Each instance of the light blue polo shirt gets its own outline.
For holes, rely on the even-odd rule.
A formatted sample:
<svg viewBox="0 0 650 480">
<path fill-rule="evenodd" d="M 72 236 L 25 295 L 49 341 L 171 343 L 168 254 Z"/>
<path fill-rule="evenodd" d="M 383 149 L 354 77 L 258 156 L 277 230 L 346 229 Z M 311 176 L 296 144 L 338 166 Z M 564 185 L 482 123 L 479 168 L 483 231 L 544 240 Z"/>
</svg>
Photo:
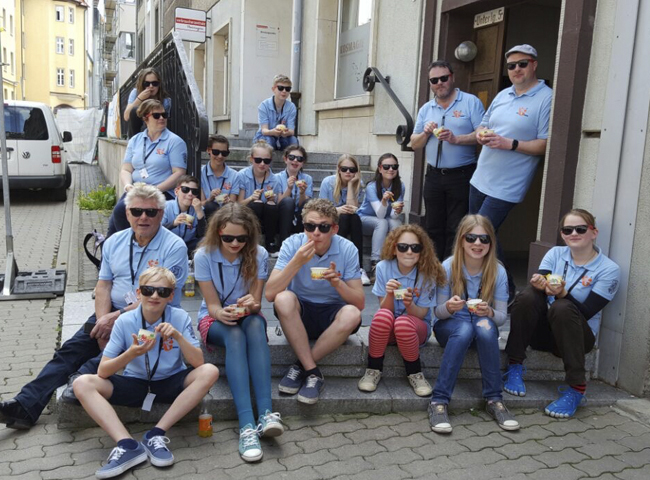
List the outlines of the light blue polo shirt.
<svg viewBox="0 0 650 480">
<path fill-rule="evenodd" d="M 338 203 L 334 198 L 334 190 L 337 174 L 335 174 L 324 178 L 321 183 L 319 194 L 319 198 L 323 198 L 329 200 L 337 207 L 345 205 L 347 197 L 347 187 L 341 189 L 341 195 Z M 358 201 L 361 205 L 363 198 L 364 186 L 362 181 L 361 182 L 358 195 Z"/>
<path fill-rule="evenodd" d="M 133 167 L 132 178 L 133 182 L 142 182 L 152 185 L 157 185 L 168 179 L 172 174 L 172 167 L 187 169 L 187 146 L 183 140 L 175 134 L 165 129 L 157 140 L 153 142 L 149 139 L 146 130 L 135 135 L 129 140 L 123 163 L 130 163 Z M 142 170 L 146 166 L 147 178 L 142 178 Z M 167 191 L 175 197 L 173 188 Z"/>
<path fill-rule="evenodd" d="M 597 256 L 585 265 L 576 266 L 568 246 L 558 246 L 553 248 L 546 253 L 540 265 L 539 270 L 547 270 L 557 275 L 563 275 L 566 267 L 566 274 L 564 278 L 567 291 L 575 283 L 570 293 L 577 301 L 583 303 L 592 291 L 598 295 L 610 301 L 614 298 L 620 283 L 620 267 L 601 252 L 599 248 L 595 247 L 598 252 Z M 587 321 L 594 335 L 598 336 L 602 312 L 600 311 Z M 555 297 L 548 297 L 549 305 L 555 301 Z"/>
<path fill-rule="evenodd" d="M 312 177 L 308 174 L 303 173 L 301 169 L 296 176 L 296 181 L 300 180 L 304 180 L 307 184 L 305 194 L 307 197 L 307 201 L 313 197 L 313 181 Z M 286 169 L 276 175 L 278 181 L 280 185 L 280 189 L 283 194 L 286 190 L 288 185 L 288 175 Z M 294 183 L 294 186 L 291 195 L 295 202 L 295 211 L 298 211 L 299 207 L 298 204 L 300 196 L 300 191 Z"/>
<path fill-rule="evenodd" d="M 202 282 L 211 281 L 217 291 L 223 307 L 236 304 L 238 299 L 250 293 L 251 286 L 247 285 L 240 273 L 241 263 L 241 257 L 237 257 L 232 264 L 223 256 L 219 248 L 209 251 L 202 247 L 195 254 L 194 259 L 196 280 Z M 268 276 L 268 254 L 264 247 L 257 245 L 257 279 L 266 280 Z M 199 321 L 209 314 L 205 300 L 203 300 L 198 314 Z M 223 272 L 223 280 L 220 273 Z M 218 266 L 221 265 L 221 272 Z"/>
<path fill-rule="evenodd" d="M 386 297 L 386 283 L 391 279 L 395 279 L 401 283 L 401 288 L 405 289 L 409 287 L 418 289 L 418 295 L 415 299 L 415 306 L 429 309 L 428 310 L 423 320 L 428 324 L 428 336 L 431 332 L 432 322 L 432 312 L 436 305 L 436 286 L 435 282 L 428 283 L 425 287 L 425 282 L 423 278 L 417 275 L 417 268 L 415 268 L 405 275 L 400 272 L 397 260 L 394 259 L 390 260 L 383 260 L 378 263 L 376 267 L 376 279 L 372 291 L 372 293 L 379 297 Z M 406 313 L 406 309 L 402 300 L 394 299 L 394 310 L 395 316 Z M 415 285 L 416 277 L 417 276 L 417 285 Z"/>
<path fill-rule="evenodd" d="M 139 285 L 139 277 L 148 267 L 159 266 L 168 268 L 176 276 L 176 288 L 172 305 L 179 307 L 182 295 L 181 290 L 187 276 L 188 271 L 187 248 L 185 244 L 178 236 L 161 226 L 159 230 L 149 244 L 141 248 L 136 241 L 132 240 L 133 232 L 131 228 L 115 233 L 106 240 L 102 249 L 102 260 L 98 279 L 112 282 L 111 295 L 112 308 L 119 309 L 127 306 L 125 295 L 130 291 L 135 292 Z M 133 249 L 133 264 L 130 263 L 130 248 L 131 244 Z M 132 270 L 135 274 L 133 284 L 131 274 Z"/>
<path fill-rule="evenodd" d="M 499 262 L 498 266 L 496 282 L 494 293 L 494 301 L 508 302 L 509 293 L 507 275 L 505 268 Z M 442 305 L 452 296 L 450 283 L 452 278 L 451 268 L 453 257 L 449 257 L 444 261 L 442 265 L 445 270 L 446 276 L 449 282 L 438 289 L 437 304 Z M 466 282 L 467 292 L 470 298 L 478 298 L 479 289 L 482 279 L 482 271 L 472 277 L 463 265 L 463 271 Z M 461 311 L 453 313 L 452 318 L 467 321 L 472 321 L 466 304 Z M 464 295 L 462 295 L 463 299 L 467 300 Z M 434 324 L 438 320 L 434 319 Z"/>
<path fill-rule="evenodd" d="M 162 103 L 163 107 L 168 114 L 171 112 L 171 97 L 167 97 L 163 99 Z M 131 92 L 128 98 L 127 104 L 130 104 L 134 102 L 137 96 L 137 90 L 135 87 Z"/>
<path fill-rule="evenodd" d="M 455 89 L 457 93 L 456 98 L 446 110 L 439 105 L 435 98 L 423 105 L 419 111 L 413 133 L 418 134 L 422 133 L 426 124 L 434 121 L 441 128 L 444 115 L 444 127 L 450 130 L 455 135 L 464 135 L 474 132 L 481 123 L 485 111 L 481 101 L 474 95 Z M 440 161 L 437 168 L 455 168 L 476 163 L 476 145 L 453 145 L 448 142 L 442 142 L 442 149 Z M 436 168 L 436 163 L 439 141 L 433 133 L 428 139 L 425 148 L 426 163 Z"/>
<path fill-rule="evenodd" d="M 358 209 L 357 213 L 360 217 L 369 216 L 377 217 L 376 213 L 372 205 L 372 202 L 381 202 L 381 199 L 377 197 L 376 182 L 373 181 L 368 184 L 365 190 L 365 197 L 362 204 Z M 387 202 L 386 212 L 383 218 L 389 218 L 392 214 L 392 202 L 395 201 L 403 201 L 405 190 L 404 182 L 401 182 L 401 193 L 400 198 Z M 390 189 L 382 186 L 382 198 L 384 193 Z"/>
<path fill-rule="evenodd" d="M 483 118 L 481 125 L 494 130 L 499 136 L 525 141 L 548 138 L 551 105 L 552 101 L 552 89 L 545 85 L 542 80 L 538 80 L 538 85 L 518 97 L 513 86 L 498 93 Z M 544 156 L 528 155 L 518 151 L 500 150 L 483 146 L 478 162 L 477 168 L 470 182 L 476 189 L 488 196 L 512 203 L 522 202 L 535 174 L 539 160 Z"/>
<path fill-rule="evenodd" d="M 330 268 L 330 262 L 336 263 L 336 270 L 341 273 L 341 280 L 346 281 L 360 278 L 360 269 L 357 249 L 351 241 L 334 234 L 329 250 L 321 257 L 316 255 L 300 269 L 289 284 L 288 289 L 296 294 L 299 299 L 314 303 L 327 304 L 340 304 L 344 302 L 334 287 L 326 280 L 311 280 L 311 267 Z M 274 270 L 283 270 L 294 256 L 300 247 L 308 242 L 307 234 L 303 233 L 297 233 L 286 239 L 282 244 Z"/>
<path fill-rule="evenodd" d="M 134 359 L 127 364 L 122 375 L 126 377 L 131 377 L 148 380 L 145 358 L 148 354 L 151 371 L 160 356 L 157 368 L 152 378 L 153 381 L 163 380 L 182 371 L 187 368 L 183 360 L 183 356 L 178 342 L 171 338 L 167 339 L 163 344 L 162 349 L 159 345 L 162 340 L 161 334 L 156 334 L 156 344 L 149 352 Z M 142 327 L 142 306 L 120 315 L 115 322 L 107 345 L 103 352 L 103 356 L 115 358 L 130 348 L 133 343 L 132 334 L 137 334 Z M 193 328 L 191 318 L 185 310 L 167 305 L 164 314 L 164 321 L 171 324 L 192 346 L 199 347 L 200 345 Z M 145 330 L 154 331 L 157 326 L 161 324 L 162 317 L 153 324 L 149 324 L 145 321 Z"/>
<path fill-rule="evenodd" d="M 186 213 L 193 216 L 194 220 L 191 227 L 188 225 L 184 224 L 168 229 L 173 233 L 182 239 L 186 243 L 194 239 L 196 236 L 198 221 L 194 207 L 190 205 L 189 209 Z M 180 213 L 180 207 L 178 203 L 178 199 L 167 200 L 163 216 L 162 226 L 172 224 L 176 218 Z"/>
<path fill-rule="evenodd" d="M 276 204 L 282 191 L 276 175 L 269 170 L 264 181 L 260 183 L 255 179 L 252 165 L 239 171 L 237 177 L 236 183 L 237 181 L 238 195 L 243 189 L 246 198 L 252 195 L 255 190 L 260 189 L 266 191 L 271 190 L 275 192 L 276 198 Z M 267 199 L 263 193 L 260 198 L 263 203 L 267 203 Z"/>
<path fill-rule="evenodd" d="M 252 142 L 254 142 L 263 137 L 262 130 L 262 125 L 266 124 L 268 129 L 272 129 L 279 124 L 283 124 L 290 130 L 295 130 L 297 111 L 296 107 L 288 98 L 285 102 L 281 110 L 277 112 L 274 101 L 274 96 L 271 97 L 261 102 L 258 108 L 258 120 L 259 128 Z"/>
<path fill-rule="evenodd" d="M 214 189 L 220 189 L 222 194 L 238 194 L 239 192 L 237 181 L 238 172 L 226 165 L 223 173 L 218 178 L 214 173 L 208 161 L 201 169 L 201 189 L 206 198 L 210 197 L 210 192 Z"/>
</svg>

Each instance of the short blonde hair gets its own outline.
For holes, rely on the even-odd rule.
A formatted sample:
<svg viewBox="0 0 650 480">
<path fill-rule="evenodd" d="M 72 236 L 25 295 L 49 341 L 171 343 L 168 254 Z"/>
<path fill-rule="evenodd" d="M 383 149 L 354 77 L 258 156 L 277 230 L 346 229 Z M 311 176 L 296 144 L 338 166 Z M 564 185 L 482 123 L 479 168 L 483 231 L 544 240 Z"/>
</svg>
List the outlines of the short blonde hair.
<svg viewBox="0 0 650 480">
<path fill-rule="evenodd" d="M 143 118 L 156 109 L 164 109 L 163 104 L 159 100 L 153 99 L 147 99 L 139 106 L 136 113 L 139 118 Z"/>
<path fill-rule="evenodd" d="M 174 274 L 168 269 L 164 267 L 150 267 L 141 274 L 139 278 L 139 285 L 146 285 L 148 281 L 161 280 L 166 281 L 170 288 L 175 289 L 176 285 L 176 278 Z"/>
<path fill-rule="evenodd" d="M 335 225 L 338 225 L 339 221 L 339 215 L 337 210 L 333 203 L 330 200 L 322 198 L 309 200 L 302 209 L 302 217 L 303 223 L 310 212 L 314 212 L 322 216 L 330 218 Z"/>
<path fill-rule="evenodd" d="M 282 83 L 283 84 L 287 84 L 292 85 L 292 83 L 288 76 L 281 74 L 277 74 L 273 79 L 273 87 L 274 87 L 278 84 Z"/>
<path fill-rule="evenodd" d="M 159 209 L 165 208 L 166 200 L 164 195 L 156 186 L 147 184 L 142 182 L 136 182 L 126 195 L 124 203 L 128 209 L 131 206 L 134 200 L 138 199 L 147 200 L 155 200 Z"/>
<path fill-rule="evenodd" d="M 257 149 L 262 149 L 266 151 L 271 157 L 272 159 L 274 149 L 273 148 L 270 144 L 263 140 L 259 140 L 252 144 L 250 151 L 249 152 L 249 156 L 252 160 L 254 152 Z"/>
</svg>

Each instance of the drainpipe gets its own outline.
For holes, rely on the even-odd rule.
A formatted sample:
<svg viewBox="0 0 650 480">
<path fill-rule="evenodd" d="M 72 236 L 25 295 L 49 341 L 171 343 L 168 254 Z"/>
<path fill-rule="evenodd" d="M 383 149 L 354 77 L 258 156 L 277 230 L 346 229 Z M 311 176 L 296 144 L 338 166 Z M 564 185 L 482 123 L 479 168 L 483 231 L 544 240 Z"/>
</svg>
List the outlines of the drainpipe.
<svg viewBox="0 0 650 480">
<path fill-rule="evenodd" d="M 300 66 L 301 50 L 302 22 L 303 0 L 293 0 L 292 18 L 292 26 L 293 24 L 292 36 L 291 69 L 291 73 L 290 77 L 295 91 L 300 91 L 300 76 L 301 70 Z"/>
</svg>

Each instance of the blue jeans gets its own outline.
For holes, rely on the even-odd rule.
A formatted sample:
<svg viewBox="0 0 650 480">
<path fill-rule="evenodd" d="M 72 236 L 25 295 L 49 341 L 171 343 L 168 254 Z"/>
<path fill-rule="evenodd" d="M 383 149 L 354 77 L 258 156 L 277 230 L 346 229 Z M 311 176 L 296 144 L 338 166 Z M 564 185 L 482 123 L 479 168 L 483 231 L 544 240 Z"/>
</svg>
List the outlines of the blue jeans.
<svg viewBox="0 0 650 480">
<path fill-rule="evenodd" d="M 248 424 L 257 425 L 253 412 L 250 388 L 250 382 L 252 381 L 259 416 L 267 410 L 272 411 L 271 396 L 271 371 L 270 352 L 266 336 L 266 322 L 264 318 L 257 314 L 246 316 L 240 324 L 233 326 L 226 325 L 217 320 L 209 328 L 207 338 L 209 344 L 224 347 L 226 351 L 226 375 L 233 397 L 238 415 L 240 429 Z"/>
<path fill-rule="evenodd" d="M 273 147 L 276 150 L 283 150 L 290 145 L 299 144 L 297 137 L 294 136 L 288 137 L 263 136 L 263 135 L 255 139 L 254 141 L 263 140 Z"/>
<path fill-rule="evenodd" d="M 437 321 L 433 327 L 436 339 L 444 349 L 443 355 L 439 372 L 430 402 L 449 404 L 459 371 L 462 365 L 468 349 L 472 344 L 477 349 L 482 378 L 483 390 L 483 397 L 489 401 L 502 400 L 502 375 L 500 369 L 500 357 L 498 341 L 498 329 L 492 321 L 486 318 L 475 317 L 472 321 L 450 317 L 452 318 Z M 487 320 L 489 328 L 477 324 L 483 320 Z"/>
<path fill-rule="evenodd" d="M 362 229 L 364 235 L 372 234 L 372 239 L 371 260 L 378 262 L 380 259 L 381 251 L 386 240 L 388 233 L 402 225 L 402 221 L 400 219 L 390 218 L 379 218 L 375 216 L 365 215 L 361 217 Z"/>
</svg>

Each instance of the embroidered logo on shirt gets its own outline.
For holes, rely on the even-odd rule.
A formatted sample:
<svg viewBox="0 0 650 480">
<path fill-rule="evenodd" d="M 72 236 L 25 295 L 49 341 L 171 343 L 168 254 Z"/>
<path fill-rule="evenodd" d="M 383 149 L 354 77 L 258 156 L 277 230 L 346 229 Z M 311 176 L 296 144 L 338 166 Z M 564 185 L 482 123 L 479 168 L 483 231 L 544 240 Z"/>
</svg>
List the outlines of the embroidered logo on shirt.
<svg viewBox="0 0 650 480">
<path fill-rule="evenodd" d="M 162 347 L 164 351 L 170 351 L 173 347 L 174 342 L 172 337 L 169 337 L 168 339 L 163 342 L 163 347 Z"/>
<path fill-rule="evenodd" d="M 148 267 L 155 267 L 159 266 L 159 263 L 157 259 L 152 259 L 148 261 Z"/>
<path fill-rule="evenodd" d="M 617 290 L 618 288 L 618 280 L 613 280 L 610 285 L 609 290 L 608 288 L 608 293 L 613 295 Z"/>
<path fill-rule="evenodd" d="M 165 155 L 165 150 L 161 148 L 157 148 L 156 151 L 157 154 L 160 155 Z"/>
<path fill-rule="evenodd" d="M 527 112 L 527 108 L 523 107 L 519 107 L 517 114 L 520 116 L 523 116 L 528 117 Z"/>
<path fill-rule="evenodd" d="M 182 272 L 182 268 L 178 265 L 175 265 L 171 267 L 170 270 L 174 275 L 177 279 L 180 278 Z"/>
<path fill-rule="evenodd" d="M 225 183 L 223 186 L 222 191 L 226 190 L 229 191 L 230 191 L 232 187 L 231 183 Z"/>
<path fill-rule="evenodd" d="M 463 115 L 462 111 L 458 110 L 454 110 L 453 112 L 453 116 L 456 118 L 461 118 Z"/>
<path fill-rule="evenodd" d="M 581 282 L 584 287 L 587 287 L 591 285 L 593 281 L 593 278 L 585 275 L 584 277 L 583 275 Z"/>
</svg>

